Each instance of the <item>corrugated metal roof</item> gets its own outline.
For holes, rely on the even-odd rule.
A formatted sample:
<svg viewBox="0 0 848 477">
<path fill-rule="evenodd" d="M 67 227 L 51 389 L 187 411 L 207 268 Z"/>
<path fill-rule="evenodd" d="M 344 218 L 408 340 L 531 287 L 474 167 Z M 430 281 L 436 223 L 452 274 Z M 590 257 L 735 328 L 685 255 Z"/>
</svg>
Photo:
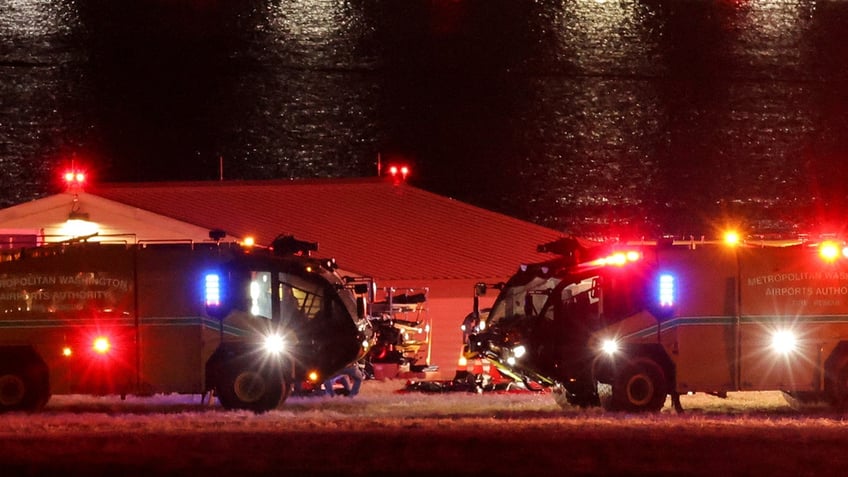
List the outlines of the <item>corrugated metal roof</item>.
<svg viewBox="0 0 848 477">
<path fill-rule="evenodd" d="M 520 263 L 547 260 L 551 255 L 536 253 L 536 245 L 558 239 L 562 233 L 402 184 L 397 185 L 380 179 L 237 181 L 172 183 L 102 184 L 88 192 L 116 201 L 210 229 L 219 228 L 234 236 L 253 236 L 259 244 L 270 244 L 278 234 L 294 235 L 297 239 L 320 242 L 318 255 L 335 257 L 344 270 L 387 280 L 428 279 L 482 279 L 510 276 Z"/>
</svg>

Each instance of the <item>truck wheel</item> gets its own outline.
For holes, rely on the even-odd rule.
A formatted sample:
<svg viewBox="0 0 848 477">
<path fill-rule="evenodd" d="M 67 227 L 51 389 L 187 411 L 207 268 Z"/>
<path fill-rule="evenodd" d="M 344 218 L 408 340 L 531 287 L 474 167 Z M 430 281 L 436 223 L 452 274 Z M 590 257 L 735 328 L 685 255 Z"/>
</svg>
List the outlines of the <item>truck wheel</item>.
<svg viewBox="0 0 848 477">
<path fill-rule="evenodd" d="M 30 364 L 10 369 L 0 369 L 0 412 L 19 411 L 37 411 L 44 407 L 49 399 L 49 382 L 45 368 L 36 364 Z"/>
<path fill-rule="evenodd" d="M 253 411 L 259 413 L 268 411 L 276 408 L 283 398 L 284 379 L 276 372 L 271 370 L 263 371 L 235 364 L 228 365 L 217 388 L 219 400 L 225 409 L 241 409 Z"/>
<path fill-rule="evenodd" d="M 641 358 L 628 363 L 616 376 L 612 388 L 612 398 L 610 404 L 613 410 L 618 410 L 630 412 L 655 412 L 660 410 L 664 405 L 668 391 L 665 375 L 661 367 L 655 362 L 648 358 Z"/>
</svg>

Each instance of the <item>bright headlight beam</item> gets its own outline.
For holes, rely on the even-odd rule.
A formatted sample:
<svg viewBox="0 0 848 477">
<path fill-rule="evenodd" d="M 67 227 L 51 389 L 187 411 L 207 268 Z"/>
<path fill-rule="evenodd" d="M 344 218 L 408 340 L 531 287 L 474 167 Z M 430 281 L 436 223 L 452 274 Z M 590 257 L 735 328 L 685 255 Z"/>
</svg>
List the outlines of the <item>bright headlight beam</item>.
<svg viewBox="0 0 848 477">
<path fill-rule="evenodd" d="M 512 349 L 513 355 L 516 359 L 520 359 L 526 352 L 526 348 L 522 345 L 519 345 Z"/>
<path fill-rule="evenodd" d="M 785 330 L 775 332 L 772 336 L 772 348 L 779 353 L 783 354 L 787 354 L 795 351 L 797 344 L 797 338 L 793 332 Z"/>
<path fill-rule="evenodd" d="M 612 339 L 607 339 L 602 342 L 601 347 L 602 351 L 610 355 L 614 354 L 619 350 L 618 342 Z"/>
<path fill-rule="evenodd" d="M 266 352 L 273 354 L 278 354 L 284 351 L 286 347 L 285 341 L 281 336 L 277 335 L 269 335 L 265 337 L 264 344 L 264 348 Z"/>
</svg>

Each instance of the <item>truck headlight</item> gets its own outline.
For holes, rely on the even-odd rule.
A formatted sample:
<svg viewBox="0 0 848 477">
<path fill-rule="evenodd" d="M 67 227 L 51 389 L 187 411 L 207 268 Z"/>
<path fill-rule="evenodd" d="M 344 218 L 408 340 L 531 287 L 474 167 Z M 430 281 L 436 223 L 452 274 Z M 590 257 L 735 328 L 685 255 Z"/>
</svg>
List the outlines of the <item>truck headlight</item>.
<svg viewBox="0 0 848 477">
<path fill-rule="evenodd" d="M 278 335 L 274 334 L 266 336 L 264 340 L 263 347 L 266 352 L 270 354 L 278 354 L 283 352 L 286 348 L 286 344 L 284 338 Z"/>
<path fill-rule="evenodd" d="M 601 344 L 601 350 L 608 355 L 612 355 L 616 353 L 619 349 L 619 345 L 617 341 L 613 339 L 604 339 Z"/>
<path fill-rule="evenodd" d="M 777 331 L 772 335 L 772 348 L 777 352 L 783 354 L 788 354 L 796 350 L 797 343 L 797 339 L 794 333 L 788 330 L 783 330 Z"/>
</svg>

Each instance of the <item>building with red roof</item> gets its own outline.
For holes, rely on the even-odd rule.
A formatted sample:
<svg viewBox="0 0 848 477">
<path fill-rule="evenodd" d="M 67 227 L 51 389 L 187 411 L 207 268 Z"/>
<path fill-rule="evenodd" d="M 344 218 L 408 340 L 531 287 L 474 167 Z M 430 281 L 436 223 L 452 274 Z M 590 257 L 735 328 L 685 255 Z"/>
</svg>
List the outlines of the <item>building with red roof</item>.
<svg viewBox="0 0 848 477">
<path fill-rule="evenodd" d="M 133 233 L 137 239 L 187 238 L 207 241 L 209 229 L 219 229 L 236 239 L 252 237 L 258 245 L 269 245 L 280 234 L 319 244 L 318 256 L 335 258 L 343 273 L 374 278 L 381 289 L 391 287 L 398 291 L 428 288 L 426 312 L 431 323 L 429 364 L 440 366 L 442 378 L 452 378 L 460 351 L 462 318 L 471 311 L 474 284 L 481 281 L 491 283 L 506 280 L 520 264 L 551 259 L 550 255 L 536 252 L 537 245 L 559 239 L 562 233 L 415 188 L 407 184 L 372 178 L 363 179 L 242 181 L 97 184 L 85 192 L 72 191 L 0 210 L 0 229 L 59 237 L 82 234 L 67 230 L 72 217 L 102 234 Z M 495 298 L 487 295 L 483 304 Z"/>
</svg>

